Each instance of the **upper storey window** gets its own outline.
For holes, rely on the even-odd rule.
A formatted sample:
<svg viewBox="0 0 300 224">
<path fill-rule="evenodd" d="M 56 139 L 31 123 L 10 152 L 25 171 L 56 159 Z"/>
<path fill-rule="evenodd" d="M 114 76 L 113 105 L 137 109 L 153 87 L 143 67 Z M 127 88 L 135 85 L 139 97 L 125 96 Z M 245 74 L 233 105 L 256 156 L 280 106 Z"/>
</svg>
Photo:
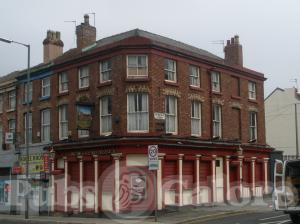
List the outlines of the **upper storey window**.
<svg viewBox="0 0 300 224">
<path fill-rule="evenodd" d="M 148 94 L 146 93 L 130 93 L 129 92 L 128 97 L 127 122 L 128 131 L 131 132 L 148 132 L 149 128 L 149 121 L 148 100 Z"/>
<path fill-rule="evenodd" d="M 28 82 L 24 83 L 24 93 L 23 102 L 27 102 L 27 95 L 28 87 L 28 83 L 26 83 Z M 29 102 L 33 101 L 32 100 L 32 82 L 30 82 L 29 85 L 29 96 L 28 94 Z"/>
<path fill-rule="evenodd" d="M 4 112 L 3 111 L 3 94 L 0 94 L 0 113 Z"/>
<path fill-rule="evenodd" d="M 190 65 L 189 68 L 190 84 L 192 86 L 200 87 L 200 79 L 199 68 L 195 66 Z"/>
<path fill-rule="evenodd" d="M 89 87 L 89 68 L 87 66 L 79 68 L 79 89 L 85 88 Z"/>
<path fill-rule="evenodd" d="M 42 97 L 50 97 L 50 90 L 51 86 L 50 77 L 45 77 L 47 78 L 42 79 Z"/>
<path fill-rule="evenodd" d="M 213 136 L 214 138 L 219 137 L 221 137 L 222 126 L 221 119 L 221 105 L 217 104 L 213 104 Z"/>
<path fill-rule="evenodd" d="M 165 105 L 166 123 L 165 125 L 166 129 L 166 133 L 177 134 L 177 98 L 174 96 L 166 96 L 165 101 Z"/>
<path fill-rule="evenodd" d="M 67 73 L 63 72 L 64 73 L 60 73 L 59 76 L 59 93 L 63 93 L 68 92 L 68 78 Z"/>
<path fill-rule="evenodd" d="M 212 85 L 211 87 L 213 92 L 220 92 L 220 73 L 218 72 L 212 72 L 211 75 L 211 85 Z"/>
<path fill-rule="evenodd" d="M 249 81 L 248 84 L 248 95 L 249 99 L 254 100 L 256 100 L 256 83 L 251 81 Z"/>
<path fill-rule="evenodd" d="M 8 94 L 8 106 L 9 110 L 15 110 L 16 106 L 16 93 L 14 89 L 12 92 L 11 90 Z"/>
<path fill-rule="evenodd" d="M 136 77 L 147 77 L 148 75 L 148 57 L 145 55 L 128 55 L 127 58 L 127 77 L 135 78 Z"/>
<path fill-rule="evenodd" d="M 176 82 L 177 79 L 176 74 L 176 61 L 169 59 L 165 59 L 165 60 L 164 68 L 165 80 L 169 81 Z"/>
<path fill-rule="evenodd" d="M 252 112 L 249 112 L 249 140 L 252 141 L 256 140 L 257 138 L 257 114 L 258 113 L 250 111 Z"/>
<path fill-rule="evenodd" d="M 105 60 L 107 61 L 102 61 L 100 64 L 100 81 L 101 83 L 109 81 L 111 81 L 112 77 L 111 78 L 112 74 L 111 76 L 112 71 L 112 67 L 111 60 Z"/>
</svg>

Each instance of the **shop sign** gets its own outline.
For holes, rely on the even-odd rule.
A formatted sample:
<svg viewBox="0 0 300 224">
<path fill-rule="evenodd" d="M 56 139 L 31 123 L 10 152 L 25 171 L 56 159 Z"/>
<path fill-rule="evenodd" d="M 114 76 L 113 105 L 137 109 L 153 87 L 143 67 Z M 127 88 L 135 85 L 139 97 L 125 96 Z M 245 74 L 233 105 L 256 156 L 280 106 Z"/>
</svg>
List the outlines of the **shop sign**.
<svg viewBox="0 0 300 224">
<path fill-rule="evenodd" d="M 158 170 L 159 166 L 158 155 L 158 145 L 148 145 L 148 160 L 149 170 Z"/>
<path fill-rule="evenodd" d="M 44 172 L 48 173 L 49 171 L 49 154 L 48 153 L 44 153 L 43 156 L 44 168 Z"/>
<path fill-rule="evenodd" d="M 12 174 L 21 174 L 22 172 L 22 167 L 20 166 L 13 166 L 12 169 Z"/>
<path fill-rule="evenodd" d="M 79 105 L 77 105 L 77 128 L 80 130 L 87 130 L 91 127 L 92 123 L 92 117 L 91 110 L 91 106 Z"/>
<path fill-rule="evenodd" d="M 36 153 L 38 154 L 33 154 L 29 155 L 29 173 L 32 174 L 39 174 L 42 172 L 44 172 L 44 167 L 43 154 L 41 153 Z M 25 174 L 26 170 L 26 155 L 22 155 L 20 158 L 20 164 L 22 167 L 22 173 Z"/>
</svg>

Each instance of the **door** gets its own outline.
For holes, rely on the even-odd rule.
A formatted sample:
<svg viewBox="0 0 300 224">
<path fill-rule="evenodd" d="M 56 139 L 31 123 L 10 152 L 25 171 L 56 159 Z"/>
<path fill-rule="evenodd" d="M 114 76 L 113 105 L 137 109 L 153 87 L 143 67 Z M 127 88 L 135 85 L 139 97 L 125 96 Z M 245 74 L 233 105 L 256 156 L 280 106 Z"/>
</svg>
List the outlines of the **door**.
<svg viewBox="0 0 300 224">
<path fill-rule="evenodd" d="M 275 160 L 274 180 L 274 193 L 273 198 L 274 206 L 275 210 L 279 211 L 280 210 L 285 210 L 287 206 L 286 207 L 286 202 L 285 183 L 285 163 L 279 160 Z"/>
<path fill-rule="evenodd" d="M 223 171 L 223 158 L 217 158 L 216 161 L 216 173 L 215 175 L 216 179 L 215 184 L 216 182 L 216 201 L 219 202 L 223 202 L 224 200 L 224 188 Z"/>
</svg>

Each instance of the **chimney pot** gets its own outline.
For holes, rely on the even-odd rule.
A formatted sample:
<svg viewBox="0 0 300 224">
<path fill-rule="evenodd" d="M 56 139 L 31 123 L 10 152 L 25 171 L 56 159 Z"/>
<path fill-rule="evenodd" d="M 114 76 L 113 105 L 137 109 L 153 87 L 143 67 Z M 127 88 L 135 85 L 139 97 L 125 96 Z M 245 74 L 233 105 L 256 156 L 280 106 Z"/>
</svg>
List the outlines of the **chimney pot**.
<svg viewBox="0 0 300 224">
<path fill-rule="evenodd" d="M 224 49 L 225 55 L 225 63 L 229 65 L 238 66 L 243 66 L 243 58 L 242 45 L 240 45 L 239 41 L 239 37 L 240 36 L 236 35 L 229 40 L 227 40 L 227 44 Z"/>
<path fill-rule="evenodd" d="M 96 28 L 90 25 L 89 22 L 89 17 L 86 13 L 84 16 L 84 23 L 79 24 L 81 25 L 76 26 L 77 45 L 77 48 L 80 49 L 84 48 L 92 44 L 96 41 Z"/>
<path fill-rule="evenodd" d="M 60 32 L 57 32 L 49 30 L 47 31 L 47 35 L 43 42 L 44 48 L 44 63 L 47 63 L 54 59 L 63 54 L 63 48 L 64 44 L 63 43 L 60 39 Z"/>
<path fill-rule="evenodd" d="M 90 15 L 86 14 L 84 16 L 84 23 L 87 25 L 89 25 L 89 16 Z"/>
</svg>

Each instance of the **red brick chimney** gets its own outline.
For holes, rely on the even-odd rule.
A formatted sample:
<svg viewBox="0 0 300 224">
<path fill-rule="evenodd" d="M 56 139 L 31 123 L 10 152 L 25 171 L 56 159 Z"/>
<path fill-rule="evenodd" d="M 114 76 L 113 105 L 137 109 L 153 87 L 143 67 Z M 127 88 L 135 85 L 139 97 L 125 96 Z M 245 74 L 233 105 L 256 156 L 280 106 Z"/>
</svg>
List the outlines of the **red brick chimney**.
<svg viewBox="0 0 300 224">
<path fill-rule="evenodd" d="M 89 22 L 89 15 L 85 14 L 84 17 L 84 23 L 82 23 L 76 27 L 77 44 L 77 48 L 81 49 L 88 46 L 92 44 L 96 41 L 96 28 L 90 25 Z"/>
<path fill-rule="evenodd" d="M 230 40 L 227 40 L 227 43 L 224 49 L 225 55 L 225 63 L 229 65 L 242 66 L 243 66 L 243 58 L 242 45 L 240 45 L 239 41 L 239 37 L 240 36 L 236 35 Z"/>
<path fill-rule="evenodd" d="M 54 59 L 63 54 L 63 48 L 64 44 L 62 40 L 60 38 L 60 32 L 57 32 L 49 30 L 47 32 L 47 36 L 44 40 L 43 42 L 44 50 L 44 63 L 47 63 Z"/>
</svg>

